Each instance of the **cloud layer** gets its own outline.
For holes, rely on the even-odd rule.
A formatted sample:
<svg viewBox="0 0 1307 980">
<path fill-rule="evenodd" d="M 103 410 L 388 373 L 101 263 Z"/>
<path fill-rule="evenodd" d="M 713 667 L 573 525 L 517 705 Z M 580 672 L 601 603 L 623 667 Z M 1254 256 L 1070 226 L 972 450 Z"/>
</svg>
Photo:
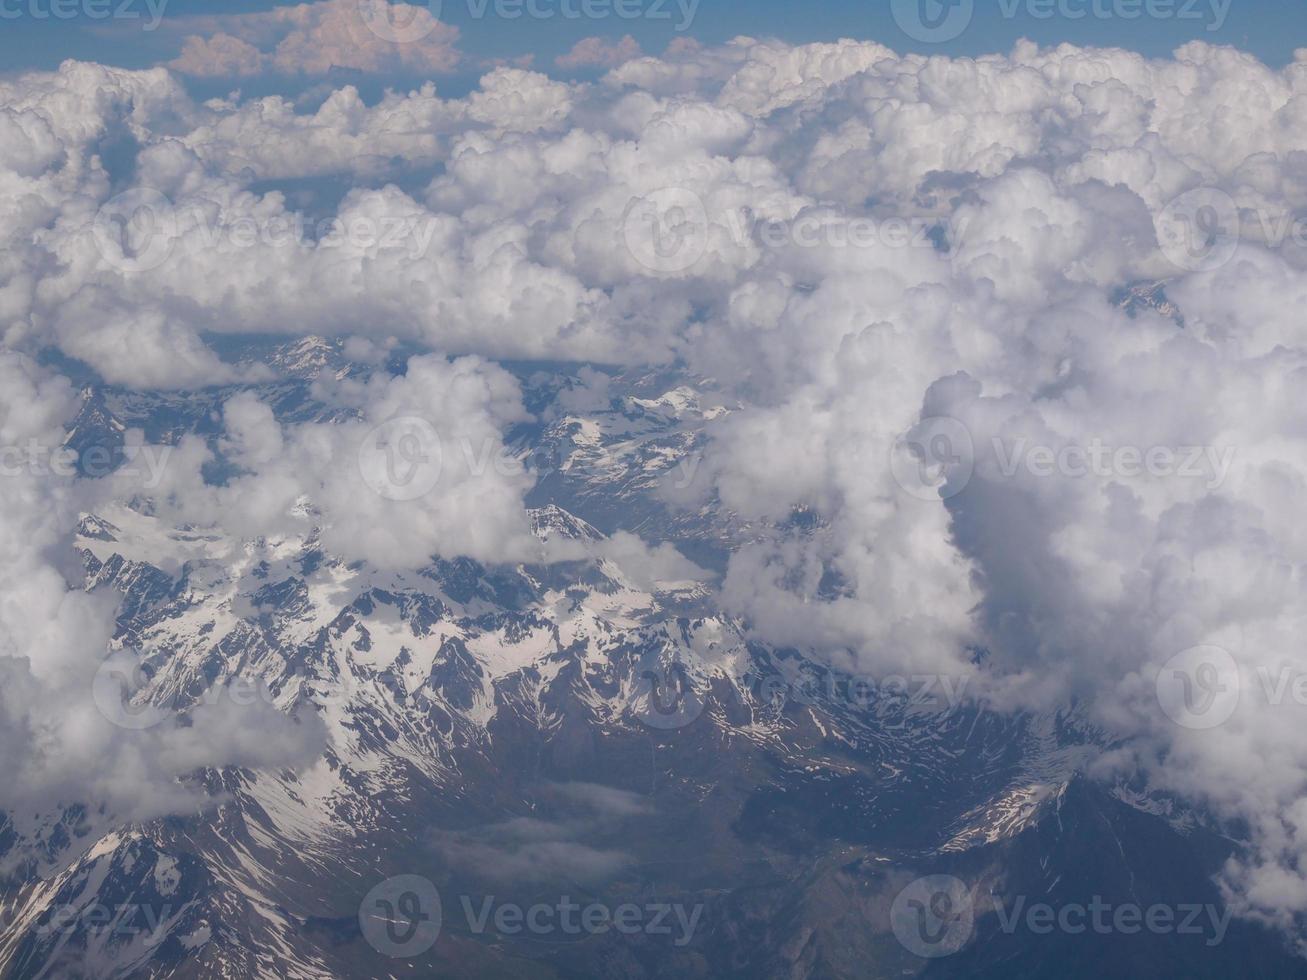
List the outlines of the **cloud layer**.
<svg viewBox="0 0 1307 980">
<path fill-rule="evenodd" d="M 1307 290 L 1307 60 L 1276 71 L 1235 50 L 1192 44 L 1165 60 L 1066 46 L 969 59 L 927 58 L 855 41 L 797 47 L 742 37 L 715 49 L 681 42 L 659 57 L 582 46 L 569 65 L 617 64 L 596 84 L 563 83 L 523 69 L 496 69 L 467 98 L 442 99 L 430 85 L 368 104 L 349 86 L 304 109 L 279 98 L 194 102 L 174 74 L 73 63 L 0 83 L 0 325 L 13 391 L 0 420 L 6 438 L 57 438 L 74 396 L 29 358 L 51 346 L 126 387 L 185 388 L 242 380 L 205 342 L 219 333 L 343 334 L 381 350 L 398 339 L 431 351 L 400 378 L 331 392 L 356 423 L 283 427 L 251 396 L 232 399 L 221 421 L 241 482 L 226 490 L 203 485 L 200 449 L 179 448 L 177 514 L 256 532 L 283 523 L 303 495 L 333 518 L 336 549 L 362 560 L 416 562 L 441 547 L 493 561 L 522 559 L 525 485 L 510 475 L 471 487 L 452 474 L 447 493 L 419 509 L 416 534 L 404 537 L 385 498 L 359 496 L 358 444 L 388 420 L 418 415 L 493 447 L 523 411 L 514 381 L 492 362 L 504 358 L 682 366 L 717 380 L 735 409 L 713 428 L 700 483 L 675 495 L 689 507 L 712 497 L 764 531 L 731 558 L 722 596 L 767 641 L 809 644 L 870 671 L 905 667 L 966 675 L 1001 709 L 1045 708 L 1078 697 L 1126 746 L 1103 765 L 1203 803 L 1251 837 L 1250 857 L 1229 867 L 1225 881 L 1241 908 L 1291 926 L 1307 909 L 1307 754 L 1294 708 L 1246 697 L 1223 727 L 1178 725 L 1159 708 L 1155 683 L 1165 664 L 1197 645 L 1224 649 L 1248 693 L 1260 671 L 1303 671 L 1306 539 L 1297 511 L 1307 482 L 1303 300 Z M 77 489 L 12 486 L 3 574 L 9 608 L 43 608 L 44 616 L 0 616 L 11 694 L 57 674 L 67 650 L 102 646 L 105 618 L 62 582 L 50 557 L 68 528 Z M 177 66 L 197 74 L 380 66 L 382 56 L 334 2 L 214 24 L 227 34 L 189 42 Z M 325 215 L 292 205 L 293 180 L 329 177 L 344 189 Z M 434 30 L 404 65 L 433 72 L 445 66 L 450 35 Z M 105 148 L 126 145 L 133 164 L 115 169 Z M 26 715 L 12 703 L 4 723 L 17 733 Z M 71 647 L 36 627 L 76 633 Z"/>
</svg>

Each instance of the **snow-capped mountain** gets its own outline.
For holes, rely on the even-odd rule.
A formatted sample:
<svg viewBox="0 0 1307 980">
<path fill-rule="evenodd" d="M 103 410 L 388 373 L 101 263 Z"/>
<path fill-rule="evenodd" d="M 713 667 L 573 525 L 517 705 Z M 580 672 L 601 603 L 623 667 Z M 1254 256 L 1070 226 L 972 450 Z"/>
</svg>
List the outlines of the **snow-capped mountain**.
<svg viewBox="0 0 1307 980">
<path fill-rule="evenodd" d="M 532 420 L 512 432 L 511 450 L 537 474 L 530 513 L 542 560 L 495 568 L 467 559 L 437 560 L 416 573 L 386 572 L 330 554 L 316 534 L 247 540 L 213 528 L 173 525 L 153 512 L 147 494 L 83 515 L 77 539 L 87 590 L 118 602 L 115 653 L 94 680 L 98 705 L 128 730 L 187 723 L 206 706 L 258 702 L 290 717 L 322 746 L 313 764 L 285 769 L 200 767 L 186 779 L 207 801 L 191 812 L 138 821 L 72 799 L 50 813 L 8 812 L 0 829 L 4 876 L 0 970 L 12 977 L 767 977 L 984 976 L 1105 975 L 1149 963 L 1157 976 L 1292 975 L 1300 969 L 1267 930 L 1235 921 L 1218 942 L 1145 932 L 1084 945 L 1073 933 L 1047 937 L 1007 931 L 998 912 L 1022 898 L 1224 904 L 1208 878 L 1236 845 L 1137 788 L 1096 783 L 1082 771 L 1106 739 L 1074 705 L 1043 715 L 998 713 L 974 702 L 947 678 L 861 678 L 839 672 L 804 650 L 767 647 L 719 606 L 713 574 L 724 552 L 753 532 L 712 501 L 686 512 L 662 493 L 669 480 L 689 478 L 707 426 L 730 412 L 707 379 L 664 373 L 597 377 L 588 367 L 521 371 Z M 213 436 L 213 414 L 231 389 L 184 395 L 126 393 L 89 380 L 69 444 L 120 447 L 131 428 L 167 444 L 186 433 Z M 917 956 L 893 932 L 890 904 L 909 880 L 937 873 L 965 881 L 975 904 L 973 936 L 948 960 Z M 281 379 L 253 386 L 282 419 L 332 420 L 313 383 L 387 368 L 350 364 L 338 344 L 317 340 L 243 352 Z M 401 874 L 426 878 L 442 898 L 439 939 L 410 956 L 375 942 L 361 910 L 376 887 Z M 672 931 L 603 929 L 538 933 L 477 910 L 564 903 L 677 909 Z M 678 547 L 708 574 L 670 579 L 624 562 L 614 537 L 623 530 Z M 575 545 L 576 560 L 546 561 L 550 541 Z"/>
</svg>

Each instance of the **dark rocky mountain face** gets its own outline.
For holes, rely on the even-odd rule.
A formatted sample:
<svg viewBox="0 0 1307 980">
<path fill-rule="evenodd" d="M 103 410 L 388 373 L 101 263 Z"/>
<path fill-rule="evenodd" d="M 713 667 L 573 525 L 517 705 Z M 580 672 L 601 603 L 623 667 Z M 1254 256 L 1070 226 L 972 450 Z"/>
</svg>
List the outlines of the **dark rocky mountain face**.
<svg viewBox="0 0 1307 980">
<path fill-rule="evenodd" d="M 416 574 L 386 573 L 336 559 L 316 539 L 237 541 L 211 530 L 169 526 L 139 500 L 83 517 L 78 541 L 87 589 L 118 600 L 116 644 L 134 654 L 137 671 L 109 688 L 124 726 L 142 728 L 225 700 L 263 701 L 324 733 L 321 759 L 301 769 L 199 768 L 187 780 L 208 802 L 197 810 L 139 822 L 72 800 L 50 813 L 6 813 L 2 827 L 3 975 L 14 977 L 1097 977 L 1304 976 L 1307 971 L 1269 928 L 1230 916 L 1212 877 L 1239 844 L 1141 788 L 1096 782 L 1084 770 L 1108 740 L 1074 704 L 1044 715 L 994 713 L 937 678 L 864 679 L 836 672 L 806 651 L 766 647 L 720 607 L 711 581 L 645 581 L 611 557 L 495 568 L 464 559 L 435 561 Z M 711 503 L 687 514 L 668 505 L 658 488 L 694 456 L 713 408 L 709 381 L 670 375 L 616 376 L 607 403 L 571 412 L 556 407 L 575 377 L 562 367 L 521 373 L 535 422 L 515 432 L 514 450 L 538 469 L 532 516 L 536 536 L 598 545 L 623 528 L 672 544 L 709 570 L 753 531 Z M 185 433 L 210 434 L 214 398 L 131 395 L 90 384 L 72 442 L 121 448 L 123 430 L 138 426 L 167 441 Z M 284 380 L 259 391 L 284 419 L 331 417 L 310 395 L 314 377 L 355 371 L 328 342 L 272 350 Z M 797 516 L 792 533 L 820 533 L 820 518 Z"/>
</svg>

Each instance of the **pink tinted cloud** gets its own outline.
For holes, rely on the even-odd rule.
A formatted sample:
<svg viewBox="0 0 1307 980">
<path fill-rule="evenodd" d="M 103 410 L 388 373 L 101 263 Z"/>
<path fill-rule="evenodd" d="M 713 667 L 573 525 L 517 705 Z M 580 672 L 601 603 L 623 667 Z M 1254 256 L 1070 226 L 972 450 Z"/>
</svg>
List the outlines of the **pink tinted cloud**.
<svg viewBox="0 0 1307 980">
<path fill-rule="evenodd" d="M 219 32 L 208 37 L 192 35 L 185 38 L 181 54 L 166 66 L 172 69 L 196 77 L 226 77 L 255 75 L 267 69 L 267 57 L 253 45 L 233 35 Z"/>
<path fill-rule="evenodd" d="M 555 59 L 555 64 L 562 69 L 573 69 L 593 67 L 611 68 L 641 56 L 643 52 L 636 40 L 629 34 L 614 43 L 600 37 L 589 37 L 577 42 L 568 53 Z"/>
<path fill-rule="evenodd" d="M 187 18 L 178 26 L 199 32 L 186 37 L 181 54 L 167 66 L 183 73 L 204 77 L 241 76 L 272 70 L 284 74 L 322 75 L 337 67 L 372 72 L 407 70 L 419 72 L 448 72 L 457 66 L 462 56 L 456 46 L 459 29 L 439 21 L 426 6 L 378 0 L 322 0 L 261 12 Z"/>
</svg>

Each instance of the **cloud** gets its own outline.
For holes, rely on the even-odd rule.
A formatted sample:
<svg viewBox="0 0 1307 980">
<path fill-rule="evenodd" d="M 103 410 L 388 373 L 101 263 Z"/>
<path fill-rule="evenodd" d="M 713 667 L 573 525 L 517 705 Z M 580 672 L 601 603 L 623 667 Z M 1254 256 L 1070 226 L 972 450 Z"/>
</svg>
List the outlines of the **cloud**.
<svg viewBox="0 0 1307 980">
<path fill-rule="evenodd" d="M 622 848 L 602 846 L 601 841 L 621 834 L 625 822 L 652 814 L 650 800 L 632 792 L 595 784 L 574 782 L 542 786 L 542 798 L 548 812 L 559 811 L 554 818 L 517 817 L 465 832 L 437 832 L 433 838 L 433 845 L 450 867 L 464 874 L 507 882 L 572 881 L 593 885 L 613 876 L 632 863 L 635 857 Z"/>
<path fill-rule="evenodd" d="M 371 72 L 450 72 L 462 58 L 456 47 L 459 29 L 441 22 L 426 6 L 377 0 L 319 0 L 264 12 L 185 17 L 176 22 L 177 29 L 211 33 L 190 33 L 184 40 L 182 53 L 167 66 L 181 72 L 200 77 L 240 77 L 271 71 L 287 75 L 324 75 L 336 67 Z"/>
<path fill-rule="evenodd" d="M 256 76 L 266 70 L 268 65 L 267 56 L 245 40 L 227 33 L 218 33 L 207 37 L 192 35 L 185 38 L 181 54 L 168 63 L 167 67 L 184 74 L 203 78 Z"/>
<path fill-rule="evenodd" d="M 437 838 L 436 849 L 450 867 L 462 873 L 508 883 L 570 881 L 591 884 L 610 878 L 635 859 L 622 850 L 599 848 L 579 841 L 552 839 L 556 834 L 567 831 L 533 821 L 521 823 L 511 822 L 495 825 L 481 833 L 487 840 L 472 839 L 471 834 Z M 538 834 L 543 840 L 516 840 L 521 834 Z"/>
<path fill-rule="evenodd" d="M 518 562 L 533 547 L 522 512 L 529 477 L 482 467 L 526 414 L 516 384 L 495 359 L 679 368 L 713 380 L 728 411 L 706 425 L 702 466 L 681 502 L 722 508 L 751 529 L 719 580 L 720 600 L 762 640 L 801 646 L 866 669 L 957 673 L 999 710 L 1050 710 L 1075 698 L 1121 745 L 1112 766 L 1200 803 L 1248 844 L 1223 879 L 1244 910 L 1291 927 L 1304 902 L 1306 754 L 1290 711 L 1247 697 L 1226 727 L 1195 734 L 1160 709 L 1154 684 L 1165 663 L 1195 644 L 1225 648 L 1253 693 L 1260 671 L 1307 670 L 1301 643 L 1307 542 L 1297 515 L 1305 487 L 1303 299 L 1307 253 L 1294 221 L 1307 207 L 1307 76 L 1298 62 L 1277 70 L 1231 49 L 1189 44 L 1165 60 L 1067 45 L 972 59 L 899 55 L 873 42 L 800 45 L 743 38 L 712 48 L 684 44 L 622 62 L 595 84 L 570 84 L 512 67 L 493 70 L 465 98 L 442 99 L 430 84 L 370 101 L 345 86 L 308 110 L 279 98 L 193 102 L 168 70 L 134 72 L 77 63 L 0 82 L 0 330 L 17 393 L 0 425 L 60 437 L 72 388 L 33 364 L 51 346 L 132 389 L 244 382 L 207 345 L 213 334 L 348 334 L 366 352 L 418 347 L 405 376 L 327 387 L 343 422 L 287 422 L 247 391 L 226 400 L 218 439 L 239 471 L 226 488 L 202 480 L 208 445 L 183 438 L 160 507 L 250 535 L 329 522 L 330 548 L 372 562 L 411 565 L 439 552 Z M 102 656 L 106 614 L 55 576 L 79 485 L 54 489 L 12 484 L 5 579 L 19 599 L 5 615 L 10 735 L 20 738 L 63 656 Z M 433 71 L 453 62 L 451 33 L 396 46 L 326 3 L 197 24 L 195 37 L 236 37 L 275 70 L 320 73 L 334 64 Z M 367 437 L 397 418 L 423 419 L 443 440 L 439 491 L 409 502 L 370 487 L 425 450 L 414 428 L 367 447 Z M 677 555 L 617 536 L 610 557 L 647 582 L 689 572 Z M 338 181 L 340 193 L 312 209 L 293 203 L 290 181 L 307 175 Z M 187 49 L 197 63 L 253 64 L 247 49 L 214 40 Z M 527 866 L 556 867 L 576 837 L 556 834 L 551 854 L 518 855 Z M 132 166 L 115 166 L 106 145 L 132 148 Z M 593 376 L 575 404 L 606 397 Z"/>
<path fill-rule="evenodd" d="M 602 37 L 587 37 L 577 42 L 568 53 L 555 58 L 556 67 L 570 70 L 595 67 L 612 68 L 640 56 L 642 52 L 638 42 L 630 35 L 625 35 L 619 40 L 613 43 Z"/>
<path fill-rule="evenodd" d="M 147 308 L 127 309 L 103 290 L 88 288 L 71 299 L 62 309 L 55 329 L 62 351 L 93 366 L 105 381 L 139 388 L 192 389 L 258 379 L 261 374 L 237 370 L 221 362 L 190 326 L 169 317 L 163 310 Z"/>
<path fill-rule="evenodd" d="M 553 789 L 558 795 L 588 807 L 601 816 L 621 818 L 642 815 L 651 812 L 652 804 L 648 798 L 632 792 L 598 784 L 579 782 L 556 784 Z"/>
<path fill-rule="evenodd" d="M 640 590 L 656 591 L 660 586 L 677 583 L 706 581 L 710 576 L 706 571 L 687 559 L 669 542 L 652 548 L 634 534 L 620 530 L 604 540 L 597 554 L 614 563 L 621 574 Z"/>
<path fill-rule="evenodd" d="M 347 560 L 363 560 L 380 569 L 421 569 L 435 557 L 467 556 L 490 562 L 538 560 L 541 546 L 531 533 L 524 497 L 531 483 L 523 467 L 508 466 L 502 431 L 509 423 L 527 419 L 516 381 L 500 368 L 471 357 L 453 360 L 430 356 L 410 359 L 405 374 L 394 378 L 379 375 L 366 382 L 343 381 L 324 387 L 320 396 L 355 418 L 344 422 L 283 425 L 252 392 L 238 393 L 224 403 L 220 453 L 238 473 L 223 485 L 210 484 L 203 473 L 212 453 L 195 439 L 173 454 L 157 492 L 156 512 L 179 522 L 215 526 L 243 538 L 309 536 L 317 528 L 324 549 Z"/>
</svg>

